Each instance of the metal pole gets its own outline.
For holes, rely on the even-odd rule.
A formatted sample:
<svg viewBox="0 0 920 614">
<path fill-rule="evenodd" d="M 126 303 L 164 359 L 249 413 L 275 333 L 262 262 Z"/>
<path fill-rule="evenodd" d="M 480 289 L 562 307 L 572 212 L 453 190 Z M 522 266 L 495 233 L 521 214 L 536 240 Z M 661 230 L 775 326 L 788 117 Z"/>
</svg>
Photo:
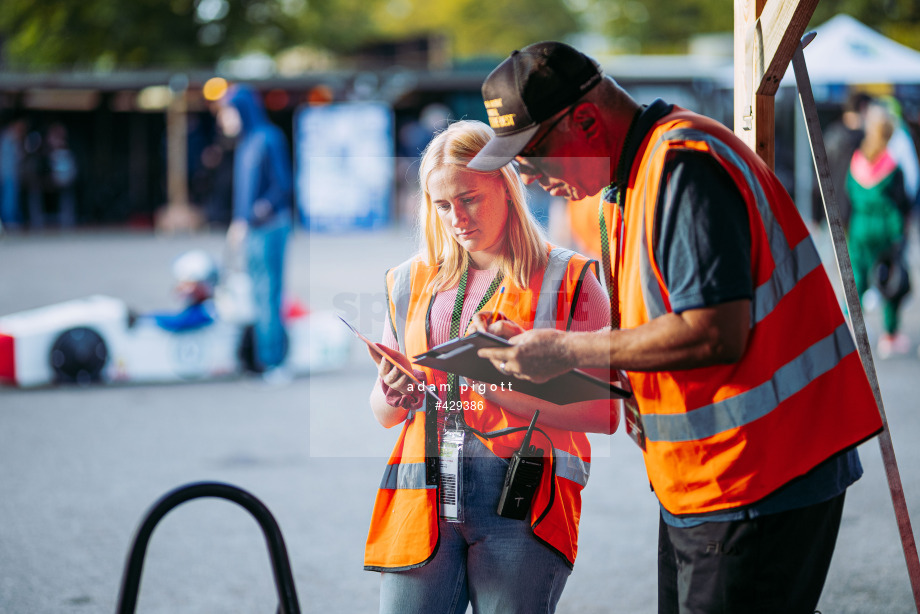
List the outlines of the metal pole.
<svg viewBox="0 0 920 614">
<path fill-rule="evenodd" d="M 843 286 L 847 305 L 856 340 L 857 349 L 868 377 L 883 424 L 883 429 L 878 438 L 913 593 L 916 610 L 920 614 L 920 563 L 892 442 L 860 304 L 860 298 L 857 293 L 851 264 L 847 250 L 843 227 L 838 212 L 835 189 L 831 180 L 824 143 L 803 50 L 815 38 L 816 32 L 809 32 L 804 37 L 792 60 L 799 95 L 816 169 L 839 272 Z"/>
<path fill-rule="evenodd" d="M 278 524 L 269 510 L 261 501 L 248 492 L 233 485 L 216 482 L 202 482 L 182 486 L 164 495 L 149 509 L 137 531 L 128 554 L 116 607 L 116 614 L 135 614 L 137 600 L 148 543 L 157 524 L 172 509 L 189 500 L 204 497 L 222 498 L 236 503 L 252 514 L 262 529 L 266 540 L 279 599 L 278 614 L 300 614 L 300 608 L 286 547 Z"/>
</svg>

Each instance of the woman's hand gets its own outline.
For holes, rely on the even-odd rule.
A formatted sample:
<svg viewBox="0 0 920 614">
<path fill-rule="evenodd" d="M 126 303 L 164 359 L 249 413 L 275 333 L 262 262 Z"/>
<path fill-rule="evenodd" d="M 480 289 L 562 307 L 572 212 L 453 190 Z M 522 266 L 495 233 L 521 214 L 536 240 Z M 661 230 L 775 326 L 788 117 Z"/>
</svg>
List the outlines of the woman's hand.
<svg viewBox="0 0 920 614">
<path fill-rule="evenodd" d="M 469 332 L 485 332 L 508 339 L 524 332 L 523 328 L 513 321 L 508 319 L 501 313 L 496 314 L 496 321 L 490 324 L 493 313 L 488 311 L 475 314 L 470 323 Z"/>
<path fill-rule="evenodd" d="M 424 394 L 424 390 L 419 390 L 419 385 L 404 372 L 375 352 L 369 347 L 368 352 L 377 365 L 378 369 L 378 377 L 384 387 L 387 403 L 395 407 L 401 407 L 408 408 L 419 404 Z M 377 347 L 380 351 L 397 362 L 410 373 L 416 374 L 411 363 L 406 356 L 377 342 Z"/>
</svg>

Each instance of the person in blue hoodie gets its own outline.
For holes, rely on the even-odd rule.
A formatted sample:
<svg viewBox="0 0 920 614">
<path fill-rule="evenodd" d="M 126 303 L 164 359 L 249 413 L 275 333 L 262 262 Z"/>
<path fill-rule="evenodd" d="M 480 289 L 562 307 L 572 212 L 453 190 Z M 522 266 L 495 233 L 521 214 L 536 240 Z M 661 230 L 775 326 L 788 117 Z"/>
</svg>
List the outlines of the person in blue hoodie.
<svg viewBox="0 0 920 614">
<path fill-rule="evenodd" d="M 237 85 L 229 89 L 220 102 L 217 118 L 224 133 L 237 139 L 233 172 L 233 214 L 227 238 L 232 249 L 245 244 L 248 271 L 252 281 L 256 318 L 254 329 L 256 367 L 263 371 L 263 377 L 270 382 L 289 379 L 281 366 L 286 352 L 286 336 L 281 318 L 281 307 L 285 250 L 291 226 L 293 195 L 292 168 L 287 140 L 281 130 L 270 121 L 258 95 L 249 87 Z"/>
</svg>

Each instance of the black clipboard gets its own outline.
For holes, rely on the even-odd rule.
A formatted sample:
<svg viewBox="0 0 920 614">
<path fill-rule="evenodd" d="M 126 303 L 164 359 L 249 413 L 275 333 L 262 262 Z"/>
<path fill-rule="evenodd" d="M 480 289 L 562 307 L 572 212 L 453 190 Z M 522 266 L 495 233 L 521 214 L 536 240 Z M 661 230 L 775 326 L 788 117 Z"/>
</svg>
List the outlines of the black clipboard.
<svg viewBox="0 0 920 614">
<path fill-rule="evenodd" d="M 564 405 L 582 401 L 623 398 L 627 398 L 632 395 L 620 387 L 576 369 L 562 374 L 543 383 L 536 383 L 504 374 L 497 370 L 489 360 L 478 356 L 477 351 L 482 348 L 499 347 L 511 347 L 510 343 L 502 337 L 483 332 L 475 332 L 464 337 L 457 338 L 434 347 L 422 354 L 413 357 L 413 362 L 424 366 L 459 375 L 488 384 L 510 384 L 513 391 L 524 393 L 560 405 Z"/>
</svg>

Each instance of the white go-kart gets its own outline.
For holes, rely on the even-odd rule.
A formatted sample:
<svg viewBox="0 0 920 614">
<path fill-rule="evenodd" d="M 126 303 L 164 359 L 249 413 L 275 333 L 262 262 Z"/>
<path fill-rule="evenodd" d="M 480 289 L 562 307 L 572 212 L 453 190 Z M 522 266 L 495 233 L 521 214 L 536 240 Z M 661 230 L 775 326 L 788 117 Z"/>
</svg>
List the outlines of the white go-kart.
<svg viewBox="0 0 920 614">
<path fill-rule="evenodd" d="M 62 383 L 140 383 L 173 382 L 228 377 L 255 370 L 252 330 L 253 313 L 248 276 L 239 272 L 226 274 L 217 280 L 216 267 L 209 270 L 204 253 L 197 251 L 182 255 L 174 267 L 180 288 L 183 283 L 201 284 L 201 279 L 187 280 L 182 277 L 209 277 L 212 284 L 208 298 L 194 309 L 173 314 L 138 314 L 122 300 L 108 296 L 95 295 L 0 317 L 0 384 L 31 387 Z M 293 301 L 286 301 L 283 317 L 287 338 L 287 353 L 282 367 L 293 376 L 339 369 L 347 363 L 351 338 L 332 313 L 310 311 Z"/>
</svg>

